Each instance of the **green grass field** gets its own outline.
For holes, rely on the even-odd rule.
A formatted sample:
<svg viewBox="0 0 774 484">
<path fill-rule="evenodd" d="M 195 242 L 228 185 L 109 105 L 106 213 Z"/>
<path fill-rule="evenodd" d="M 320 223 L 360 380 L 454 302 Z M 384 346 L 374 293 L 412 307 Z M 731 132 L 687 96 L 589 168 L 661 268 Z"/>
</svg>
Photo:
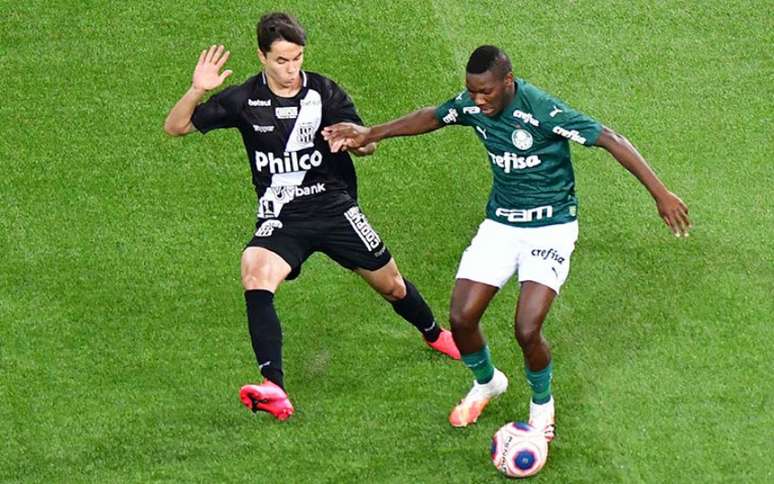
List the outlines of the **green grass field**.
<svg viewBox="0 0 774 484">
<path fill-rule="evenodd" d="M 772 182 L 773 17 L 771 1 L 538 1 L 214 2 L 33 1 L 0 3 L 0 425 L 0 480 L 7 482 L 324 482 L 457 483 L 502 482 L 488 458 L 489 438 L 502 423 L 527 418 L 528 391 L 511 326 L 518 287 L 510 282 L 490 307 L 483 322 L 496 364 L 511 377 L 512 387 L 472 428 L 452 429 L 446 421 L 449 410 L 468 389 L 472 377 L 463 365 L 435 355 L 361 280 L 318 254 L 308 261 L 299 280 L 282 286 L 276 298 L 285 333 L 286 383 L 298 411 L 286 424 L 248 413 L 237 400 L 238 387 L 259 377 L 247 335 L 238 258 L 254 224 L 255 200 L 242 144 L 236 131 L 172 140 L 161 131 L 167 111 L 186 90 L 199 50 L 217 41 L 231 49 L 232 85 L 257 72 L 254 24 L 266 9 L 289 9 L 309 30 L 305 68 L 331 76 L 350 92 L 366 122 L 375 123 L 448 99 L 462 89 L 466 57 L 478 44 L 495 42 L 511 54 L 516 73 L 630 137 L 668 185 L 688 203 L 695 227 L 689 240 L 677 240 L 663 225 L 647 192 L 604 151 L 573 148 L 581 210 L 581 233 L 569 279 L 544 328 L 553 345 L 559 433 L 539 482 L 772 482 L 774 289 Z M 491 176 L 485 152 L 469 129 L 453 128 L 422 137 L 385 142 L 375 157 L 358 160 L 361 204 L 401 266 L 445 322 L 458 259 L 482 219 Z"/>
</svg>

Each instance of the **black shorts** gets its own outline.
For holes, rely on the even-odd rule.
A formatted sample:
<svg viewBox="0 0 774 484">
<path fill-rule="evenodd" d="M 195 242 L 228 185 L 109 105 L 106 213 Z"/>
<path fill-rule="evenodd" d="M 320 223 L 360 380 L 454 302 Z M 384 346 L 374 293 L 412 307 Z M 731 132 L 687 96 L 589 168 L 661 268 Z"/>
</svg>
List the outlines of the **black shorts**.
<svg viewBox="0 0 774 484">
<path fill-rule="evenodd" d="M 260 247 L 265 248 L 279 255 L 291 266 L 291 271 L 286 279 L 290 280 L 295 278 L 300 274 L 301 266 L 308 257 L 315 252 L 322 252 L 342 266 L 351 270 L 359 268 L 371 271 L 376 270 L 386 265 L 391 259 L 390 253 L 377 233 L 370 225 L 367 219 L 358 206 L 352 206 L 339 215 L 285 220 L 273 219 L 259 219 L 256 224 L 256 232 L 246 247 Z"/>
</svg>

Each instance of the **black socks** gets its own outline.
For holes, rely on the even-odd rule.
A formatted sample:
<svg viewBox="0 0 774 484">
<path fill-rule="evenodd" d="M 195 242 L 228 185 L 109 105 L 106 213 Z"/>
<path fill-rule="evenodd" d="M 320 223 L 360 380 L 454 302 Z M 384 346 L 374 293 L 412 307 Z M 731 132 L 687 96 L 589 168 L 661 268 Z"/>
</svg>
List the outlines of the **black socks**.
<svg viewBox="0 0 774 484">
<path fill-rule="evenodd" d="M 279 320 L 273 304 L 274 294 L 266 290 L 246 290 L 244 294 L 246 303 L 248 323 L 252 344 L 258 366 L 263 376 L 284 389 L 282 362 L 282 333 Z"/>
<path fill-rule="evenodd" d="M 264 378 L 271 381 L 284 389 L 282 362 L 282 332 L 279 319 L 273 304 L 274 294 L 268 290 L 246 290 L 244 293 L 246 304 L 248 324 L 252 345 L 259 369 Z M 391 303 L 396 313 L 416 327 L 422 334 L 425 340 L 429 342 L 435 342 L 440 335 L 440 329 L 433 316 L 432 311 L 412 283 L 404 278 L 406 289 L 406 296 L 402 299 Z"/>
<path fill-rule="evenodd" d="M 391 303 L 396 313 L 416 327 L 423 335 L 426 341 L 431 342 L 435 342 L 440 335 L 440 328 L 435 321 L 431 310 L 414 285 L 404 277 L 403 279 L 406 287 L 406 296 L 402 299 Z"/>
</svg>

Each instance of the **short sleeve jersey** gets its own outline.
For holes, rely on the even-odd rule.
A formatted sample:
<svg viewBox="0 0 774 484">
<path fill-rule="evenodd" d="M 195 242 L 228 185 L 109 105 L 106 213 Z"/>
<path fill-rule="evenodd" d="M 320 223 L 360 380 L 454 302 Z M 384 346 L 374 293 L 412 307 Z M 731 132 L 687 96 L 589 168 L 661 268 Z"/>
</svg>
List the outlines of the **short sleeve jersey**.
<svg viewBox="0 0 774 484">
<path fill-rule="evenodd" d="M 463 125 L 473 127 L 477 135 L 486 148 L 493 175 L 493 183 L 486 209 L 487 218 L 512 226 L 531 227 L 550 225 L 574 221 L 577 216 L 577 203 L 573 170 L 571 165 L 569 140 L 590 147 L 596 142 L 603 128 L 599 122 L 571 108 L 561 101 L 521 79 L 516 79 L 516 92 L 512 101 L 503 111 L 491 118 L 482 113 L 472 100 L 468 92 L 464 91 L 436 109 L 436 118 L 445 125 Z"/>
<path fill-rule="evenodd" d="M 241 134 L 250 164 L 253 182 L 258 198 L 258 218 L 306 218 L 319 215 L 339 213 L 342 208 L 356 204 L 356 180 L 354 167 L 348 152 L 331 153 L 328 144 L 321 136 L 321 129 L 328 125 L 345 121 L 362 124 L 350 97 L 333 81 L 316 73 L 302 72 L 302 88 L 297 95 L 287 98 L 277 96 L 269 89 L 264 73 L 260 73 L 240 85 L 224 89 L 196 107 L 191 122 L 202 134 L 220 128 L 237 128 Z"/>
</svg>

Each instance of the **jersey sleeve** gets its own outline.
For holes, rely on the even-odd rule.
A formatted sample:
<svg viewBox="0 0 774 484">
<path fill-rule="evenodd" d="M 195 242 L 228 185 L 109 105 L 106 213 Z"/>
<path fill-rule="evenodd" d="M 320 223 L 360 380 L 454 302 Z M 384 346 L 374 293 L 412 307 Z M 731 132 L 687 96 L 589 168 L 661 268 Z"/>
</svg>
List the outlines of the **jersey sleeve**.
<svg viewBox="0 0 774 484">
<path fill-rule="evenodd" d="M 532 107 L 533 113 L 539 121 L 542 129 L 549 134 L 558 138 L 564 138 L 586 146 L 593 146 L 597 140 L 603 129 L 603 125 L 593 118 L 570 107 L 565 103 L 545 93 L 535 103 Z"/>
<path fill-rule="evenodd" d="M 326 79 L 325 93 L 325 97 L 323 101 L 323 127 L 341 122 L 351 122 L 363 126 L 363 122 L 359 115 L 351 98 L 344 90 L 333 81 Z"/>
<path fill-rule="evenodd" d="M 234 103 L 233 96 L 236 87 L 230 87 L 212 96 L 205 102 L 200 104 L 195 108 L 191 118 L 191 121 L 196 129 L 204 134 L 214 129 L 229 128 L 237 127 L 238 121 L 238 110 Z"/>
<path fill-rule="evenodd" d="M 463 104 L 463 99 L 465 92 L 464 92 L 440 105 L 435 110 L 435 115 L 438 121 L 444 125 L 461 125 L 470 126 L 471 124 L 468 116 L 466 115 Z"/>
</svg>

